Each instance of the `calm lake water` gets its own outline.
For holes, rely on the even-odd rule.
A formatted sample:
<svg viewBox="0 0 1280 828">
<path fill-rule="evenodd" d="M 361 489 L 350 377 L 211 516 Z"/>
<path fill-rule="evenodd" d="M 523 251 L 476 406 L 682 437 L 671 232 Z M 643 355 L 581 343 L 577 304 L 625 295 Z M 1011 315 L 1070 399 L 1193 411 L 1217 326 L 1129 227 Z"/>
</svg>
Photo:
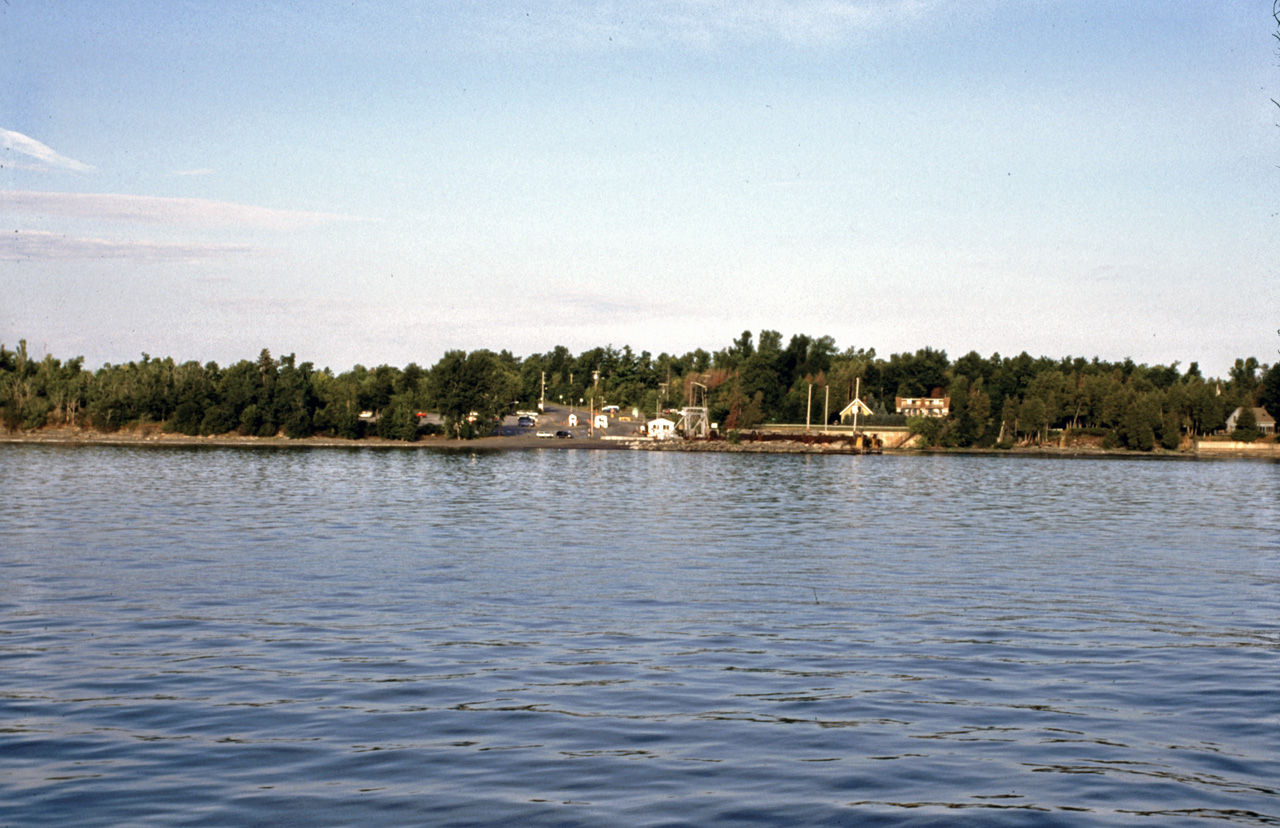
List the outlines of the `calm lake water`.
<svg viewBox="0 0 1280 828">
<path fill-rule="evenodd" d="M 567 450 L 483 453 L 360 449 L 74 448 L 0 445 L 0 825 L 1121 825 L 1280 824 L 1280 463 L 987 457 L 717 455 Z"/>
</svg>

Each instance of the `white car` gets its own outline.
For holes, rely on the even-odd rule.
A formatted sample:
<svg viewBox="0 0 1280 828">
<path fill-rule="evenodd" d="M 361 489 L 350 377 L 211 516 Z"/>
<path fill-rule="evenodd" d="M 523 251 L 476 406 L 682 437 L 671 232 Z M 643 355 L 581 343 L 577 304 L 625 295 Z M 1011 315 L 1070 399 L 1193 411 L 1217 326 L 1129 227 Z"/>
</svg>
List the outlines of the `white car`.
<svg viewBox="0 0 1280 828">
<path fill-rule="evenodd" d="M 554 438 L 554 433 L 547 431 L 539 431 L 536 433 L 536 437 L 541 438 Z"/>
</svg>

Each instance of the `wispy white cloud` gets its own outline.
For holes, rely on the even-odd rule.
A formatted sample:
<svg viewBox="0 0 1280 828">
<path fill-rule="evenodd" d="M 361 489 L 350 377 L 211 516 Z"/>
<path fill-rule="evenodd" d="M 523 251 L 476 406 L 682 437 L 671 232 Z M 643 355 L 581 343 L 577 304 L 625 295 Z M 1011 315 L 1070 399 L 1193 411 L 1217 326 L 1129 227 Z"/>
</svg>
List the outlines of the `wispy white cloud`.
<svg viewBox="0 0 1280 828">
<path fill-rule="evenodd" d="M 201 199 L 143 196 L 116 194 L 91 194 L 21 191 L 0 191 L 0 212 L 36 217 L 56 217 L 145 224 L 163 226 L 238 227 L 276 229 L 290 229 L 336 222 L 365 220 L 358 217 L 327 213 L 272 209 L 257 206 Z"/>
<path fill-rule="evenodd" d="M 839 41 L 881 29 L 915 23 L 952 7 L 937 0 L 656 0 L 644 3 L 615 0 L 586 4 L 570 0 L 533 5 L 507 5 L 502 12 L 489 20 L 490 31 L 484 33 L 487 40 L 512 48 L 545 47 L 579 49 L 658 47 L 674 43 L 706 48 L 712 48 L 744 42 L 784 42 L 800 45 Z"/>
<path fill-rule="evenodd" d="M 80 172 L 92 171 L 94 167 L 64 156 L 37 140 L 17 132 L 0 128 L 0 147 L 7 152 L 14 152 L 36 160 L 37 164 L 17 162 L 14 166 L 30 169 L 60 168 Z"/>
<path fill-rule="evenodd" d="M 213 174 L 216 170 L 209 168 L 199 168 L 201 169 L 177 170 L 172 172 L 171 175 L 178 176 L 201 176 Z"/>
<path fill-rule="evenodd" d="M 257 248 L 246 245 L 191 243 L 170 243 L 139 240 L 125 240 L 79 237 L 44 231 L 23 231 L 0 232 L 0 261 L 48 261 L 55 260 L 123 258 L 145 261 L 190 261 L 252 254 L 260 252 Z"/>
</svg>

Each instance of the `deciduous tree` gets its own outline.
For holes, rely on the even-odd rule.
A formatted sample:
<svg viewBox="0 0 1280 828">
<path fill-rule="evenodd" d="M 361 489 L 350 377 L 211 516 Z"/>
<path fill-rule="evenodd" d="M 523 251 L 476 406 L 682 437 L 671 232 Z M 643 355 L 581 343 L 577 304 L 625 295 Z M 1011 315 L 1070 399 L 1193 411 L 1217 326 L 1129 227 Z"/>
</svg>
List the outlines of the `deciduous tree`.
<svg viewBox="0 0 1280 828">
<path fill-rule="evenodd" d="M 459 349 L 447 353 L 431 370 L 429 382 L 430 398 L 437 411 L 444 417 L 447 426 L 458 438 L 484 436 L 491 432 L 496 418 L 509 410 L 519 390 L 519 377 L 491 351 L 483 350 L 474 351 L 469 354 Z"/>
</svg>

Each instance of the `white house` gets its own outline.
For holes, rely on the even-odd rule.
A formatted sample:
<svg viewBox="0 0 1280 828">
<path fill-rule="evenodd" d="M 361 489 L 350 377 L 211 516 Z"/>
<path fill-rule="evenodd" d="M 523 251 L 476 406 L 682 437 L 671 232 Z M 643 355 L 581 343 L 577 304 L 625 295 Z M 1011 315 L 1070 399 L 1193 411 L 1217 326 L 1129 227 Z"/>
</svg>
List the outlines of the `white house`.
<svg viewBox="0 0 1280 828">
<path fill-rule="evenodd" d="M 648 436 L 657 439 L 668 439 L 675 436 L 675 422 L 665 418 L 658 418 L 653 420 L 648 421 L 646 425 Z"/>
<path fill-rule="evenodd" d="M 576 413 L 572 413 L 567 417 L 567 422 L 568 426 L 573 427 L 577 427 L 578 421 Z"/>
<path fill-rule="evenodd" d="M 913 398 L 897 397 L 895 400 L 897 413 L 909 416 L 940 417 L 945 417 L 949 414 L 950 404 L 950 397 L 933 397 Z"/>
<path fill-rule="evenodd" d="M 1253 410 L 1257 423 L 1257 430 L 1263 434 L 1276 434 L 1276 420 L 1263 408 L 1254 406 Z M 1228 433 L 1235 430 L 1238 419 L 1243 409 L 1238 407 L 1226 418 L 1226 429 Z"/>
<path fill-rule="evenodd" d="M 608 417 L 604 414 L 598 414 L 594 416 L 593 427 L 599 429 L 604 429 L 608 428 Z"/>
</svg>

